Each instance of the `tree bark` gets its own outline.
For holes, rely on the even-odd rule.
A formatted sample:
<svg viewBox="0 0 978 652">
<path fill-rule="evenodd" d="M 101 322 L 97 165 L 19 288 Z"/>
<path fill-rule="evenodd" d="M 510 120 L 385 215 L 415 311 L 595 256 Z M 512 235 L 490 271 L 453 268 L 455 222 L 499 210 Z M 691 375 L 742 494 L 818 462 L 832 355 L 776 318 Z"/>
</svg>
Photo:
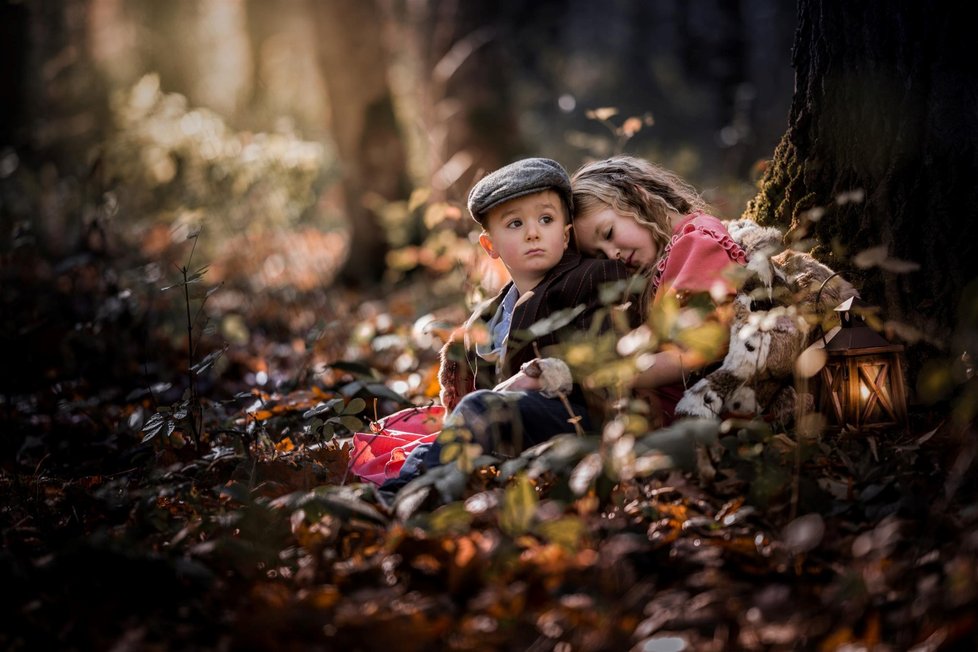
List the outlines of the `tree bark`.
<svg viewBox="0 0 978 652">
<path fill-rule="evenodd" d="M 108 112 L 105 86 L 91 59 L 87 15 L 90 4 L 88 0 L 30 2 L 29 13 L 27 68 L 22 89 L 25 94 L 22 116 L 28 123 L 29 145 L 36 162 L 52 163 L 60 174 L 86 174 L 92 147 L 104 135 Z"/>
<path fill-rule="evenodd" d="M 369 285 L 382 279 L 388 245 L 378 213 L 380 203 L 407 196 L 405 157 L 394 113 L 390 88 L 387 79 L 387 54 L 383 46 L 381 16 L 374 1 L 344 3 L 313 1 L 309 7 L 315 18 L 319 40 L 319 59 L 329 98 L 332 128 L 340 160 L 344 200 L 351 229 L 349 256 L 338 279 L 349 285 Z"/>
<path fill-rule="evenodd" d="M 24 49 L 4 63 L 11 68 L 3 82 L 3 93 L 11 103 L 3 108 L 3 144 L 13 145 L 13 155 L 4 154 L 4 165 L 17 161 L 4 175 L 8 175 L 21 165 L 33 184 L 28 196 L 31 206 L 22 217 L 31 221 L 40 249 L 53 257 L 66 255 L 85 245 L 86 225 L 85 206 L 103 191 L 98 172 L 98 148 L 108 124 L 108 105 L 104 82 L 92 60 L 87 17 L 91 0 L 38 0 L 23 8 L 9 7 L 1 15 L 12 20 L 3 30 L 21 30 L 4 49 L 13 45 Z M 0 220 L 8 220 L 8 210 L 24 212 L 13 205 L 0 207 Z"/>
<path fill-rule="evenodd" d="M 506 8 L 451 0 L 427 0 L 423 2 L 401 2 L 390 0 L 384 3 L 388 23 L 387 38 L 395 67 L 392 77 L 401 126 L 409 145 L 412 180 L 416 186 L 430 188 L 430 201 L 456 200 L 463 203 L 473 182 L 486 172 L 512 160 L 523 148 L 512 106 L 511 88 L 513 63 L 506 54 L 506 35 L 499 21 Z"/>
<path fill-rule="evenodd" d="M 978 69 L 966 4 L 878 0 L 862 2 L 801 0 L 793 58 L 796 80 L 788 127 L 761 182 L 759 192 L 746 209 L 745 216 L 791 229 L 793 235 L 814 238 L 814 254 L 851 278 L 867 301 L 881 307 L 881 317 L 916 327 L 934 343 L 950 343 L 965 287 L 976 279 L 977 239 L 969 233 L 978 205 L 978 127 L 974 124 L 978 102 Z M 919 263 L 919 271 L 899 274 L 880 267 L 856 268 L 851 257 L 859 252 L 883 244 L 892 258 Z"/>
<path fill-rule="evenodd" d="M 24 99 L 26 95 L 27 76 L 27 39 L 29 20 L 29 10 L 24 4 L 0 3 L 0 55 L 5 63 L 0 69 L 0 146 L 19 145 L 25 140 L 24 119 L 25 114 Z"/>
<path fill-rule="evenodd" d="M 139 41 L 133 55 L 143 58 L 143 71 L 154 71 L 159 74 L 164 92 L 185 94 L 191 106 L 204 106 L 219 113 L 233 126 L 251 96 L 253 62 L 248 40 L 246 5 L 243 0 L 223 0 L 219 2 L 200 2 L 196 0 L 172 0 L 165 2 L 150 0 L 129 0 L 123 11 L 139 25 L 144 38 Z"/>
</svg>

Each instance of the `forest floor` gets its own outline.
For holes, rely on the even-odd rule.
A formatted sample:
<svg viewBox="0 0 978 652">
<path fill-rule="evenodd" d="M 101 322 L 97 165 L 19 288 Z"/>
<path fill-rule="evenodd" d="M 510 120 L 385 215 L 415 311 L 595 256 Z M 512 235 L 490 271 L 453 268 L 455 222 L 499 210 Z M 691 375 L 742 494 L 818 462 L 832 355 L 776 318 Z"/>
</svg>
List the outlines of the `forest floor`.
<svg viewBox="0 0 978 652">
<path fill-rule="evenodd" d="M 369 421 L 404 406 L 436 398 L 437 342 L 421 323 L 459 323 L 465 310 L 433 304 L 430 278 L 402 281 L 382 299 L 366 300 L 344 289 L 263 289 L 227 282 L 204 301 L 199 282 L 165 291 L 133 291 L 137 280 L 165 285 L 158 268 L 144 265 L 124 271 L 94 254 L 52 264 L 19 249 L 3 261 L 4 377 L 2 384 L 0 455 L 0 648 L 8 650 L 788 650 L 953 650 L 978 648 L 978 516 L 975 430 L 949 420 L 946 407 L 914 408 L 909 431 L 802 441 L 795 435 L 735 422 L 718 428 L 728 446 L 651 473 L 636 473 L 634 461 L 645 455 L 638 441 L 616 462 L 596 435 L 535 451 L 506 466 L 479 463 L 469 473 L 454 467 L 393 502 L 348 474 L 347 416 Z M 200 316 L 188 342 L 186 320 Z"/>
</svg>

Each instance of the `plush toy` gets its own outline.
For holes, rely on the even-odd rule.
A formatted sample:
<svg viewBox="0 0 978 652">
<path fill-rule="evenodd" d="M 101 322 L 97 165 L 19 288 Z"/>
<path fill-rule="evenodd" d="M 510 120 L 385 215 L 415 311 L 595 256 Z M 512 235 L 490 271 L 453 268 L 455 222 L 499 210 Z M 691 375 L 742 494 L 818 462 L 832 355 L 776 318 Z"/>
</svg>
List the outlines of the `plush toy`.
<svg viewBox="0 0 978 652">
<path fill-rule="evenodd" d="M 752 220 L 746 219 L 727 221 L 725 225 L 733 240 L 741 247 L 747 258 L 746 268 L 757 280 L 759 286 L 765 290 L 770 299 L 774 278 L 774 271 L 771 261 L 771 256 L 784 249 L 783 236 L 780 230 L 772 227 L 762 227 Z"/>
<path fill-rule="evenodd" d="M 858 295 L 858 291 L 847 281 L 827 266 L 821 263 L 808 253 L 788 249 L 770 258 L 779 276 L 784 282 L 791 295 L 790 301 L 808 318 L 815 323 L 820 323 L 823 315 L 831 315 L 831 311 L 846 299 Z"/>
<path fill-rule="evenodd" d="M 782 425 L 788 425 L 793 418 L 799 398 L 790 378 L 743 379 L 721 368 L 701 379 L 686 391 L 676 407 L 676 414 L 705 418 L 763 418 Z M 803 394 L 802 399 L 806 404 L 806 409 L 811 409 L 814 400 L 810 394 Z"/>
<path fill-rule="evenodd" d="M 728 350 L 721 367 L 742 379 L 775 378 L 790 376 L 793 372 L 795 360 L 807 345 L 810 328 L 807 321 L 800 316 L 794 306 L 776 306 L 767 311 L 751 310 L 751 298 L 740 293 L 734 300 L 734 318 L 731 324 Z"/>
<path fill-rule="evenodd" d="M 727 223 L 728 230 L 747 255 L 747 278 L 740 292 L 734 299 L 728 351 L 719 368 L 701 379 L 686 391 L 676 407 L 676 415 L 707 417 L 762 417 L 787 425 L 793 416 L 799 399 L 809 404 L 813 398 L 807 394 L 799 397 L 794 387 L 794 364 L 800 354 L 826 325 L 833 308 L 847 298 L 858 294 L 852 285 L 809 254 L 784 248 L 783 237 L 778 229 L 760 226 L 751 220 L 741 219 Z"/>
<path fill-rule="evenodd" d="M 756 382 L 750 385 L 746 384 L 734 391 L 727 399 L 724 405 L 724 414 L 734 417 L 749 418 L 761 417 L 774 423 L 786 426 L 792 423 L 799 399 L 803 402 L 806 412 L 814 408 L 814 397 L 809 393 L 798 394 L 790 379 L 769 379 Z"/>
<path fill-rule="evenodd" d="M 558 358 L 549 357 L 547 358 L 535 358 L 525 363 L 521 367 L 520 373 L 528 377 L 538 379 L 540 393 L 549 398 L 555 398 L 562 394 L 566 395 L 572 391 L 573 379 L 568 365 L 562 360 Z M 493 388 L 497 391 L 505 391 L 520 375 L 516 374 Z"/>
<path fill-rule="evenodd" d="M 458 331 L 453 333 L 447 342 L 442 347 L 439 354 L 439 379 L 440 389 L 439 396 L 441 404 L 450 411 L 456 406 L 463 396 L 475 389 L 476 372 L 469 367 L 466 361 L 463 340 L 464 334 Z"/>
<path fill-rule="evenodd" d="M 680 416 L 687 416 L 705 418 L 711 418 L 722 417 L 728 398 L 745 385 L 746 379 L 737 376 L 724 369 L 720 368 L 701 379 L 685 391 L 675 408 L 675 413 Z"/>
</svg>

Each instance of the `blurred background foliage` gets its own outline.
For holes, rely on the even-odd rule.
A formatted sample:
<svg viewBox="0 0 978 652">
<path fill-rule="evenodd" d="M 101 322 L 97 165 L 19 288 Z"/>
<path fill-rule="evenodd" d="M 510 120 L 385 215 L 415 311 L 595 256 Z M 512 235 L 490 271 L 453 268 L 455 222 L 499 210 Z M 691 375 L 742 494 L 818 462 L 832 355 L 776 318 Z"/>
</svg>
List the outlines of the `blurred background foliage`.
<svg viewBox="0 0 978 652">
<path fill-rule="evenodd" d="M 607 603 L 573 602 L 592 625 L 569 628 L 583 637 L 617 622 L 639 633 L 718 622 L 735 637 L 761 629 L 754 649 L 814 640 L 870 648 L 892 631 L 895 650 L 974 636 L 975 525 L 978 292 L 971 245 L 959 230 L 974 208 L 973 90 L 970 21 L 911 0 L 836 4 L 807 0 L 497 0 L 0 0 L 0 346 L 8 373 L 0 377 L 0 479 L 3 489 L 2 605 L 53 647 L 130 648 L 142 641 L 210 637 L 217 623 L 230 632 L 214 646 L 255 648 L 295 627 L 319 643 L 338 603 L 352 615 L 337 644 L 368 632 L 402 645 L 405 621 L 375 616 L 436 584 L 460 583 L 431 612 L 481 590 L 469 622 L 523 622 L 529 646 L 556 611 L 538 597 L 554 577 L 576 582 L 568 595 L 608 595 Z M 349 450 L 324 441 L 402 407 L 436 399 L 439 341 L 468 315 L 465 303 L 502 285 L 506 273 L 481 253 L 463 202 L 473 179 L 522 155 L 553 156 L 568 168 L 621 151 L 653 159 L 689 179 L 724 218 L 738 218 L 754 197 L 754 215 L 822 244 L 858 286 L 891 273 L 881 317 L 937 316 L 914 323 L 884 322 L 895 338 L 935 345 L 923 352 L 912 431 L 898 437 L 809 440 L 758 421 L 694 424 L 650 432 L 643 406 L 631 403 L 606 427 L 607 451 L 595 437 L 560 440 L 509 461 L 496 484 L 479 469 L 468 478 L 471 500 L 430 510 L 437 493 L 466 488 L 466 477 L 449 465 L 392 507 L 428 530 L 394 530 L 383 555 L 404 560 L 396 588 L 391 567 L 364 552 L 388 535 L 373 497 L 334 484 L 346 482 Z M 655 340 L 639 331 L 628 342 L 574 341 L 567 358 L 610 384 Z M 195 583 L 105 584 L 95 578 L 143 578 L 160 567 L 161 550 Z M 670 474 L 658 490 L 640 484 L 674 464 L 692 477 Z M 162 618 L 127 615 L 155 595 Z M 492 646 L 475 624 L 459 649 Z M 477 563 L 450 563 L 438 535 Z M 489 568 L 501 569 L 484 589 L 472 580 Z M 670 312 L 657 318 L 662 332 L 681 321 Z M 888 244 L 860 268 L 859 254 Z M 552 487 L 538 501 L 529 481 Z M 884 267 L 920 263 L 918 274 Z"/>
<path fill-rule="evenodd" d="M 873 6 L 865 8 L 863 38 L 879 51 L 880 81 L 862 88 L 858 105 L 846 100 L 850 79 L 819 67 L 840 59 L 808 56 L 824 45 L 860 62 L 861 50 L 846 46 L 846 34 L 807 34 L 797 16 L 817 17 L 817 6 L 765 0 L 617 0 L 605 3 L 576 0 L 461 2 L 454 0 L 367 0 L 355 3 L 306 0 L 0 0 L 0 248 L 9 264 L 39 253 L 29 265 L 5 264 L 5 279 L 53 283 L 64 296 L 95 289 L 138 312 L 156 300 L 133 301 L 187 260 L 187 236 L 195 233 L 196 262 L 208 266 L 207 281 L 225 286 L 208 304 L 228 340 L 242 342 L 280 316 L 290 336 L 305 337 L 319 322 L 344 310 L 323 293 L 352 289 L 376 299 L 413 280 L 427 291 L 412 307 L 417 315 L 484 297 L 505 282 L 505 271 L 481 254 L 464 203 L 469 186 L 484 173 L 523 155 L 550 155 L 572 171 L 586 160 L 622 151 L 653 159 L 692 181 L 722 218 L 753 217 L 812 233 L 831 265 L 846 274 L 893 318 L 887 324 L 908 342 L 925 339 L 943 358 L 921 373 L 922 395 L 938 401 L 972 378 L 973 291 L 955 308 L 967 277 L 929 272 L 943 264 L 961 268 L 970 262 L 949 222 L 971 195 L 967 148 L 948 149 L 927 134 L 961 142 L 969 77 L 960 75 L 960 60 L 931 49 L 935 67 L 907 72 L 897 58 Z M 893 256 L 922 264 L 920 274 L 880 273 L 848 264 L 850 257 L 882 240 Z M 879 120 L 876 86 L 910 91 Z M 920 21 L 906 20 L 896 38 L 912 42 L 915 32 L 954 43 Z M 98 308 L 73 295 L 67 324 L 98 317 Z M 904 143 L 892 170 L 878 164 L 879 142 Z M 103 265 L 66 283 L 51 272 L 94 262 Z M 867 124 L 920 134 L 910 141 L 870 134 Z M 8 315 L 32 294 L 9 283 Z M 65 307 L 54 299 L 47 309 L 30 308 L 37 324 Z M 18 342 L 22 328 L 9 318 L 4 341 Z M 931 73 L 940 95 L 924 96 Z M 839 202 L 857 190 L 867 201 Z M 798 175 L 796 152 L 809 172 Z M 931 156 L 930 145 L 954 159 Z M 912 2 L 901 15 L 918 15 Z M 792 95 L 797 80 L 810 84 Z"/>
<path fill-rule="evenodd" d="M 571 171 L 587 159 L 624 150 L 656 160 L 694 181 L 723 217 L 737 217 L 755 190 L 756 175 L 786 127 L 792 80 L 789 57 L 796 8 L 773 0 L 591 3 L 580 0 L 481 3 L 382 0 L 354 3 L 278 0 L 149 1 L 89 0 L 18 2 L 0 3 L 5 33 L 2 124 L 3 241 L 6 248 L 29 231 L 49 253 L 62 255 L 92 246 L 91 231 L 109 225 L 118 245 L 158 256 L 169 232 L 177 243 L 191 230 L 203 227 L 198 249 L 219 275 L 247 275 L 252 289 L 291 284 L 305 290 L 334 282 L 375 289 L 417 269 L 452 276 L 451 287 L 476 289 L 484 277 L 488 292 L 502 282 L 501 272 L 480 259 L 463 202 L 471 183 L 487 171 L 525 154 L 555 157 Z M 258 245 L 272 239 L 279 252 Z"/>
</svg>

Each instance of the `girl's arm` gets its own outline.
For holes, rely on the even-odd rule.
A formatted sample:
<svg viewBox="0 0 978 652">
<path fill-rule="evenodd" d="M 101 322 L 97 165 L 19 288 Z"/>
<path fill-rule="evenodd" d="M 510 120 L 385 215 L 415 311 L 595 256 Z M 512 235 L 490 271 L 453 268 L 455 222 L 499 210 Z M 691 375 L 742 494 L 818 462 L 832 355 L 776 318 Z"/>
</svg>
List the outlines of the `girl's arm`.
<svg viewBox="0 0 978 652">
<path fill-rule="evenodd" d="M 743 264 L 743 253 L 720 225 L 716 230 L 702 230 L 691 227 L 685 234 L 673 243 L 661 277 L 657 299 L 663 294 L 673 292 L 708 292 L 722 302 L 718 295 L 733 296 L 735 288 L 725 273 L 731 265 Z M 636 375 L 631 383 L 634 388 L 647 389 L 684 381 L 693 372 L 712 362 L 723 358 L 726 346 L 720 348 L 720 355 L 707 359 L 700 351 L 671 348 L 657 352 L 654 356 L 654 364 Z M 727 303 L 722 303 L 713 313 L 711 317 L 724 326 L 725 333 L 732 320 L 732 314 Z"/>
<path fill-rule="evenodd" d="M 631 386 L 636 389 L 649 389 L 684 381 L 692 372 L 697 370 L 709 362 L 698 351 L 681 351 L 677 349 L 667 349 L 654 354 L 654 364 L 638 374 L 632 379 Z"/>
<path fill-rule="evenodd" d="M 695 348 L 683 348 L 675 344 L 670 344 L 653 355 L 653 365 L 636 374 L 631 383 L 633 388 L 642 389 L 650 389 L 675 383 L 685 383 L 693 373 L 710 364 L 721 360 L 725 357 L 729 345 L 730 327 L 734 320 L 733 303 L 723 302 L 713 308 L 706 319 L 719 325 L 723 339 L 708 351 Z"/>
</svg>

